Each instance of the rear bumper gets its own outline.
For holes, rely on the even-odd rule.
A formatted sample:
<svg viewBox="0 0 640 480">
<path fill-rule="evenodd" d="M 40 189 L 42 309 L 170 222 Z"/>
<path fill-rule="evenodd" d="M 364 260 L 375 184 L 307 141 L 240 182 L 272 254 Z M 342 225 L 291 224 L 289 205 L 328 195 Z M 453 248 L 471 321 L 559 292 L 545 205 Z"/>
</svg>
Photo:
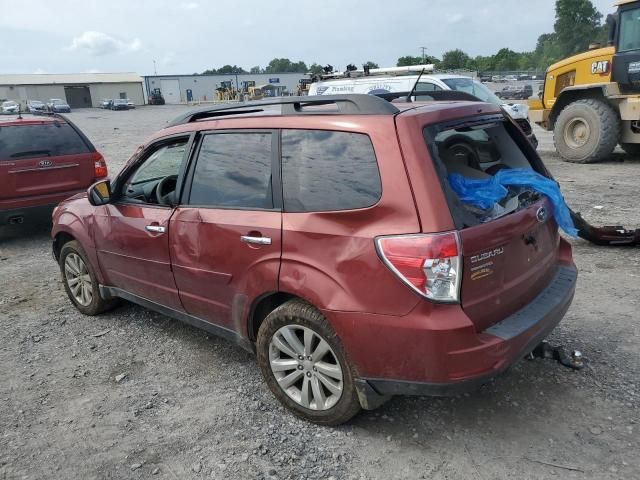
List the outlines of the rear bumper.
<svg viewBox="0 0 640 480">
<path fill-rule="evenodd" d="M 82 189 L 52 194 L 42 195 L 0 202 L 0 225 L 4 225 L 10 222 L 12 218 L 25 217 L 42 214 L 52 210 L 61 202 L 72 196 L 85 191 L 85 189 Z"/>
<path fill-rule="evenodd" d="M 408 395 L 449 396 L 473 390 L 503 372 L 528 353 L 554 329 L 566 313 L 573 299 L 577 278 L 577 271 L 574 265 L 560 265 L 552 281 L 535 299 L 520 310 L 484 331 L 477 333 L 459 306 L 432 305 L 429 313 L 418 311 L 388 322 L 386 326 L 376 320 L 355 329 L 351 318 L 351 329 L 359 331 L 358 345 L 352 345 L 353 337 L 345 330 L 341 318 L 334 317 L 336 328 L 365 385 L 359 387 L 360 395 L 368 396 L 371 404 L 376 404 L 375 396 Z M 363 349 L 362 340 L 368 343 Z M 414 318 L 423 314 L 422 319 Z"/>
</svg>

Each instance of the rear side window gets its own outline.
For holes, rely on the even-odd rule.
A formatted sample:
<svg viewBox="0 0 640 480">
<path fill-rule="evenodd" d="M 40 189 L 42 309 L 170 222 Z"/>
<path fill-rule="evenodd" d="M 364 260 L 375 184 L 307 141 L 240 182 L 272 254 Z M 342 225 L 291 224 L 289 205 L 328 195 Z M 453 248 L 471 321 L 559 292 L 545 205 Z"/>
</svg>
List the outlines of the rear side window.
<svg viewBox="0 0 640 480">
<path fill-rule="evenodd" d="M 246 208 L 269 209 L 273 208 L 273 198 L 271 184 L 272 162 L 272 133 L 233 133 L 231 134 L 211 134 L 204 137 L 200 148 L 194 173 L 189 202 L 192 205 L 228 208 Z"/>
<path fill-rule="evenodd" d="M 65 123 L 55 122 L 50 124 L 36 125 L 20 125 L 0 126 L 0 161 L 4 161 L 47 156 L 58 156 L 88 153 L 90 149 L 72 127 Z"/>
<path fill-rule="evenodd" d="M 284 207 L 287 212 L 304 212 L 346 210 L 364 208 L 374 205 L 380 199 L 382 190 L 379 171 L 372 143 L 367 135 L 363 134 L 332 131 L 306 130 L 282 130 L 282 170 Z"/>
</svg>

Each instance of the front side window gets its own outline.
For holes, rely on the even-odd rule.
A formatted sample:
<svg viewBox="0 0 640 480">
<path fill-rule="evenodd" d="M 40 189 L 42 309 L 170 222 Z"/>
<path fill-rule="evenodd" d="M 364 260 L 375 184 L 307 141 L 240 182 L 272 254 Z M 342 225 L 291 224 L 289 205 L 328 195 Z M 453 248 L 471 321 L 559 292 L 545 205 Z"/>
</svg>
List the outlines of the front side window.
<svg viewBox="0 0 640 480">
<path fill-rule="evenodd" d="M 138 170 L 131 176 L 130 183 L 133 185 L 159 180 L 167 176 L 178 174 L 180 166 L 182 162 L 186 146 L 186 139 L 163 146 L 156 150 L 146 159 Z"/>
<path fill-rule="evenodd" d="M 146 157 L 127 179 L 121 190 L 122 198 L 129 202 L 162 205 L 169 206 L 176 201 L 177 182 L 181 166 L 184 159 L 188 138 L 182 138 L 151 148 L 142 154 Z M 137 151 L 129 162 L 136 161 L 139 155 Z"/>
<path fill-rule="evenodd" d="M 274 207 L 271 184 L 272 162 L 272 133 L 222 133 L 206 135 L 202 140 L 193 177 L 189 201 L 190 205 L 228 208 L 269 209 Z"/>
<path fill-rule="evenodd" d="M 287 212 L 301 212 L 346 210 L 370 207 L 380 200 L 382 188 L 379 171 L 372 143 L 368 136 L 363 134 L 332 131 L 306 130 L 282 130 L 282 168 L 284 207 Z"/>
</svg>

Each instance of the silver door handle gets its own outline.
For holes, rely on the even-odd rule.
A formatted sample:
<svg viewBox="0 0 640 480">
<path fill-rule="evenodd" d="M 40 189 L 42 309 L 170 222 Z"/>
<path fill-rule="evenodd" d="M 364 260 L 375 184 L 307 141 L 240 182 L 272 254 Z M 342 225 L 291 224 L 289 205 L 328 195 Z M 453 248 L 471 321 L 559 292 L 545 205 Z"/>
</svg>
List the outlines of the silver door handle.
<svg viewBox="0 0 640 480">
<path fill-rule="evenodd" d="M 159 233 L 165 233 L 166 230 L 164 226 L 151 225 L 147 225 L 146 227 L 145 225 L 145 230 L 150 232 Z"/>
<path fill-rule="evenodd" d="M 264 245 L 271 245 L 272 243 L 272 239 L 268 237 L 258 237 L 242 235 L 240 238 L 243 243 L 251 244 Z"/>
</svg>

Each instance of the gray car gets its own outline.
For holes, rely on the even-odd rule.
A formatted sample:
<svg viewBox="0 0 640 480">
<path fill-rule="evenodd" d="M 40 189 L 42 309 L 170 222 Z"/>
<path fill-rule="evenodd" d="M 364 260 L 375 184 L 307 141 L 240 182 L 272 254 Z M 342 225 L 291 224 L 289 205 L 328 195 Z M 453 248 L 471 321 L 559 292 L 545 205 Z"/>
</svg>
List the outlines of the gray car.
<svg viewBox="0 0 640 480">
<path fill-rule="evenodd" d="M 60 99 L 50 99 L 47 103 L 47 108 L 50 112 L 59 113 L 71 113 L 71 108 L 64 100 Z"/>
</svg>

